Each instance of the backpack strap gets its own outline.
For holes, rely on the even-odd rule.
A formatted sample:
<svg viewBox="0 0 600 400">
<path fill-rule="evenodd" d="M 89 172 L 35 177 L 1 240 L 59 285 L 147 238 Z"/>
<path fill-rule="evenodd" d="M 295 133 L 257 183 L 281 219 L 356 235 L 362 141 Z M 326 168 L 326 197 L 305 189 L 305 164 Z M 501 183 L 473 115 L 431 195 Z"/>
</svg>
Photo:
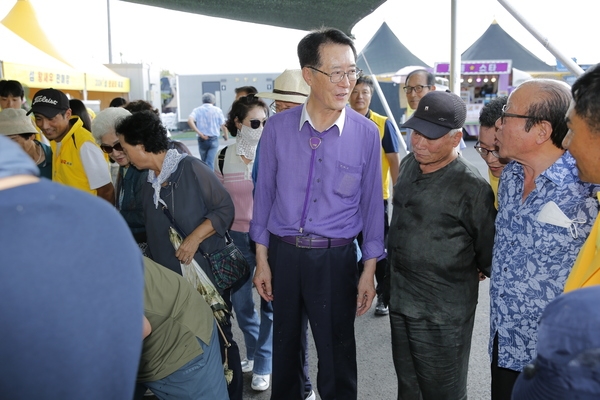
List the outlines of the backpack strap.
<svg viewBox="0 0 600 400">
<path fill-rule="evenodd" d="M 228 147 L 229 146 L 225 146 L 219 153 L 218 156 L 218 164 L 221 174 L 223 174 L 223 169 L 226 151 Z"/>
</svg>

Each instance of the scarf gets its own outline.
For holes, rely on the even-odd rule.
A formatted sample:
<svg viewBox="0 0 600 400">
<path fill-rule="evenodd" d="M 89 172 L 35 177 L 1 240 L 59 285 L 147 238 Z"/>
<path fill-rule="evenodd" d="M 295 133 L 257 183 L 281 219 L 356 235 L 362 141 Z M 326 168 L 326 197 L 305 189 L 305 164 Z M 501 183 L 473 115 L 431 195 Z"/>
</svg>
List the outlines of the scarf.
<svg viewBox="0 0 600 400">
<path fill-rule="evenodd" d="M 236 154 L 240 156 L 244 156 L 250 160 L 254 160 L 255 156 L 256 149 L 263 130 L 262 126 L 256 129 L 252 129 L 252 128 L 242 124 L 242 129 L 238 130 L 238 134 L 236 137 L 236 141 L 237 147 Z"/>
<path fill-rule="evenodd" d="M 188 155 L 184 153 L 182 155 L 174 149 L 169 149 L 165 155 L 165 156 L 160 173 L 157 177 L 153 170 L 149 170 L 147 181 L 152 184 L 154 191 L 153 199 L 155 207 L 158 208 L 159 202 L 166 205 L 162 199 L 160 199 L 160 191 L 163 183 L 167 181 L 167 180 L 177 168 L 180 161 Z"/>
</svg>

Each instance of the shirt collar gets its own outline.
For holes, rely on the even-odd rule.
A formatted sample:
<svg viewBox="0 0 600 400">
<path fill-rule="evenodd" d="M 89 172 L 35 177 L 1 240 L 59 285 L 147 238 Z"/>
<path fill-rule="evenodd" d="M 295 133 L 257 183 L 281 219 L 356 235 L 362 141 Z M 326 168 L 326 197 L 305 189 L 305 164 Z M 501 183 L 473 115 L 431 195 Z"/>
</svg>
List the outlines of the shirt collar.
<svg viewBox="0 0 600 400">
<path fill-rule="evenodd" d="M 345 123 L 346 106 L 341 111 L 340 115 L 332 125 L 325 130 L 327 130 L 336 125 L 337 125 L 339 132 L 339 136 L 341 136 Z M 299 125 L 299 131 L 301 130 L 305 122 L 307 122 L 316 130 L 308 113 L 306 109 L 306 102 L 302 106 L 302 110 L 301 117 Z"/>
</svg>

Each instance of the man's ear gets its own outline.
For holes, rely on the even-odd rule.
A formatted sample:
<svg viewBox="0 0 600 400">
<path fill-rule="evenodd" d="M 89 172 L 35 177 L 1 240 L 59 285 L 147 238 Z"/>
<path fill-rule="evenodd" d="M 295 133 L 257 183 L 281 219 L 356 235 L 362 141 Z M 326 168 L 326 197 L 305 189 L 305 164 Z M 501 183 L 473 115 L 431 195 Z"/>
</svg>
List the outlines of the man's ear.
<svg viewBox="0 0 600 400">
<path fill-rule="evenodd" d="M 65 117 L 66 119 L 70 119 L 72 115 L 72 111 L 69 107 L 69 109 L 67 109 L 65 113 Z"/>
<path fill-rule="evenodd" d="M 553 131 L 551 123 L 548 121 L 543 120 L 538 123 L 531 128 L 536 130 L 535 135 L 537 145 L 538 144 L 542 144 L 547 141 L 551 139 L 551 135 Z"/>
<path fill-rule="evenodd" d="M 453 147 L 455 147 L 459 145 L 461 140 L 463 136 L 463 134 L 462 129 L 460 132 L 456 132 L 451 138 L 451 139 L 453 142 Z"/>
<path fill-rule="evenodd" d="M 303 67 L 302 70 L 302 74 L 303 78 L 310 87 L 312 87 L 313 79 L 313 75 L 311 70 L 307 67 Z"/>
</svg>

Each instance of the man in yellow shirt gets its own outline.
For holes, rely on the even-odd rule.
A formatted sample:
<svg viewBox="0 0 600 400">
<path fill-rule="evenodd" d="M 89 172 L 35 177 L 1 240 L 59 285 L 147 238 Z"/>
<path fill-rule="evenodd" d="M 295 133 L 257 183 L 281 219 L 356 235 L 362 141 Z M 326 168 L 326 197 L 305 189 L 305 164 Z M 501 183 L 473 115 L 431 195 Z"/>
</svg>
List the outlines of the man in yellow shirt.
<svg viewBox="0 0 600 400">
<path fill-rule="evenodd" d="M 596 64 L 579 77 L 571 88 L 573 99 L 566 116 L 566 120 L 569 130 L 562 144 L 575 158 L 580 180 L 600 184 L 600 64 Z M 600 285 L 600 255 L 598 251 L 600 244 L 600 219 L 597 218 L 588 238 L 580 251 L 565 285 L 564 293 L 580 288 L 595 285 Z"/>
</svg>

